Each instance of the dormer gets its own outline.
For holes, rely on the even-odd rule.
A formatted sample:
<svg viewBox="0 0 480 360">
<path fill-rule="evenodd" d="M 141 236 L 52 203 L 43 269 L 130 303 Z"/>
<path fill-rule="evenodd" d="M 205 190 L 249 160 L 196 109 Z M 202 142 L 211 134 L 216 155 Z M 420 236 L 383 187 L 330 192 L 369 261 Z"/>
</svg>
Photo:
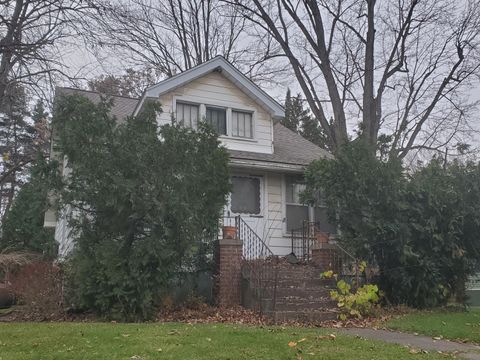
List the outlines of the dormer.
<svg viewBox="0 0 480 360">
<path fill-rule="evenodd" d="M 284 117 L 284 108 L 220 55 L 210 60 L 182 73 L 165 80 L 147 89 L 137 107 L 137 112 L 146 97 L 157 99 L 161 102 L 163 112 L 158 116 L 159 125 L 171 123 L 172 119 L 186 126 L 196 128 L 201 120 L 210 124 L 218 133 L 223 144 L 230 150 L 243 151 L 270 154 L 274 152 L 273 144 L 274 140 L 273 124 L 275 120 Z"/>
</svg>

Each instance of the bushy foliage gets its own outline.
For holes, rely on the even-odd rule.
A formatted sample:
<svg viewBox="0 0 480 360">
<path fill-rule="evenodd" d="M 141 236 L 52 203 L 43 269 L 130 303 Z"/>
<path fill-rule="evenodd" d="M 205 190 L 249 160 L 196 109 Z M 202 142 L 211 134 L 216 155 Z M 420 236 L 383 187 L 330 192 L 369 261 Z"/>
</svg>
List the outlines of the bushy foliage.
<svg viewBox="0 0 480 360">
<path fill-rule="evenodd" d="M 467 277 L 474 272 L 480 258 L 480 240 L 477 235 L 480 231 L 480 169 L 478 165 L 454 163 L 445 165 L 437 160 L 412 173 L 405 172 L 400 162 L 394 159 L 384 162 L 375 158 L 374 153 L 360 141 L 346 146 L 334 160 L 321 160 L 312 164 L 306 174 L 308 185 L 307 198 L 313 198 L 312 193 L 324 188 L 331 221 L 338 223 L 340 231 L 338 240 L 359 258 L 378 265 L 380 273 L 380 286 L 390 301 L 420 307 L 429 307 L 443 304 L 454 294 L 458 300 L 463 300 L 464 286 Z"/>
<path fill-rule="evenodd" d="M 336 282 L 337 290 L 330 291 L 330 295 L 331 299 L 337 302 L 337 306 L 340 311 L 339 316 L 340 320 L 345 320 L 348 318 L 360 318 L 371 315 L 381 299 L 382 294 L 376 284 L 365 284 L 359 287 L 357 283 L 353 286 L 342 279 L 338 280 L 338 274 L 334 274 L 332 270 L 322 273 L 322 277 L 327 278 L 335 278 Z M 361 272 L 365 271 L 365 265 L 361 265 Z"/>
<path fill-rule="evenodd" d="M 45 212 L 50 206 L 48 199 L 48 192 L 55 178 L 55 171 L 57 164 L 53 163 L 49 164 L 40 156 L 32 168 L 29 180 L 21 189 L 15 198 L 13 203 L 2 225 L 2 235 L 0 239 L 0 250 L 9 252 L 14 251 L 24 251 L 42 254 L 48 258 L 52 258 L 56 256 L 57 252 L 57 248 L 52 229 L 44 228 L 44 216 Z"/>
<path fill-rule="evenodd" d="M 229 181 L 227 152 L 220 145 L 216 135 L 205 127 L 196 131 L 169 125 L 157 128 L 156 117 L 159 106 L 155 103 L 146 103 L 144 111 L 120 124 L 109 115 L 110 105 L 106 100 L 96 105 L 81 97 L 66 97 L 58 102 L 54 122 L 59 140 L 58 146 L 66 156 L 71 170 L 60 194 L 63 205 L 74 209 L 69 222 L 75 236 L 75 247 L 71 260 L 71 277 L 76 305 L 91 309 L 110 318 L 133 321 L 152 317 L 159 294 L 179 270 L 192 265 L 192 260 L 201 252 L 208 255 L 203 249 L 210 243 L 216 233 L 218 217 L 230 188 Z"/>
</svg>

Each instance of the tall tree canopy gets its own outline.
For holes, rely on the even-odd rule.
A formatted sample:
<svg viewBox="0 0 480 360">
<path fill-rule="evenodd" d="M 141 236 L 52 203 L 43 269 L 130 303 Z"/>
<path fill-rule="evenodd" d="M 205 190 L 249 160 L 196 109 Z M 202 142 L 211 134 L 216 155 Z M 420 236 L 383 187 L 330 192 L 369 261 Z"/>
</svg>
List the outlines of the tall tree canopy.
<svg viewBox="0 0 480 360">
<path fill-rule="evenodd" d="M 319 122 L 326 136 L 329 148 L 336 152 L 349 140 L 352 128 L 357 124 L 357 133 L 375 149 L 379 135 L 384 135 L 383 141 L 388 140 L 389 152 L 392 156 L 405 157 L 409 151 L 417 149 L 440 149 L 447 143 L 464 136 L 470 129 L 467 119 L 472 107 L 466 91 L 480 70 L 480 3 L 475 0 L 456 2 L 447 0 L 429 1 L 324 0 L 320 1 L 298 0 L 281 0 L 274 2 L 266 0 L 232 0 L 250 23 L 266 36 L 274 38 L 288 61 L 314 116 Z"/>
</svg>

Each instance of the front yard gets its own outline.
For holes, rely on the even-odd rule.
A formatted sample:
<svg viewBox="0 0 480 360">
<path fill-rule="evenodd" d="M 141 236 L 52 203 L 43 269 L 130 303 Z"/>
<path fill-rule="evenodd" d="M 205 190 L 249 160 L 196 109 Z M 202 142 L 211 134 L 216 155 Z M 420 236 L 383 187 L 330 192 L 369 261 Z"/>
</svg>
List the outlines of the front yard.
<svg viewBox="0 0 480 360">
<path fill-rule="evenodd" d="M 411 354 L 408 348 L 399 346 L 334 334 L 334 330 L 281 327 L 255 327 L 251 326 L 214 324 L 195 325 L 175 323 L 162 324 L 62 323 L 0 323 L 0 360 L 15 359 L 186 359 L 294 359 L 323 359 L 327 360 L 346 359 L 366 360 L 405 359 L 446 359 L 439 354 Z"/>
<path fill-rule="evenodd" d="M 480 308 L 470 308 L 469 311 L 444 311 L 440 310 L 416 312 L 410 314 L 397 317 L 387 322 L 386 326 L 391 329 L 431 336 L 434 337 L 442 337 L 448 339 L 475 343 L 480 344 Z"/>
</svg>

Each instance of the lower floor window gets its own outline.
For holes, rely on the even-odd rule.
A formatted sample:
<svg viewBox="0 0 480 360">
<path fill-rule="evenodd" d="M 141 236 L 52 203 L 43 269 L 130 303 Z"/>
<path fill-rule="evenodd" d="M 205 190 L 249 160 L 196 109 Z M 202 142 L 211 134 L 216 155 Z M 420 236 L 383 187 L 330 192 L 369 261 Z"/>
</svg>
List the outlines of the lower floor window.
<svg viewBox="0 0 480 360">
<path fill-rule="evenodd" d="M 317 206 L 310 206 L 301 202 L 301 194 L 305 189 L 305 184 L 302 177 L 288 176 L 286 179 L 286 228 L 287 232 L 294 230 L 298 230 L 303 228 L 305 222 L 314 222 L 319 230 L 328 233 L 332 234 L 336 233 L 336 227 L 328 221 L 327 212 L 326 207 L 321 204 Z"/>
<path fill-rule="evenodd" d="M 231 211 L 236 214 L 252 214 L 256 215 L 260 214 L 260 178 L 248 176 L 233 176 L 231 179 L 232 184 L 231 203 Z"/>
</svg>

